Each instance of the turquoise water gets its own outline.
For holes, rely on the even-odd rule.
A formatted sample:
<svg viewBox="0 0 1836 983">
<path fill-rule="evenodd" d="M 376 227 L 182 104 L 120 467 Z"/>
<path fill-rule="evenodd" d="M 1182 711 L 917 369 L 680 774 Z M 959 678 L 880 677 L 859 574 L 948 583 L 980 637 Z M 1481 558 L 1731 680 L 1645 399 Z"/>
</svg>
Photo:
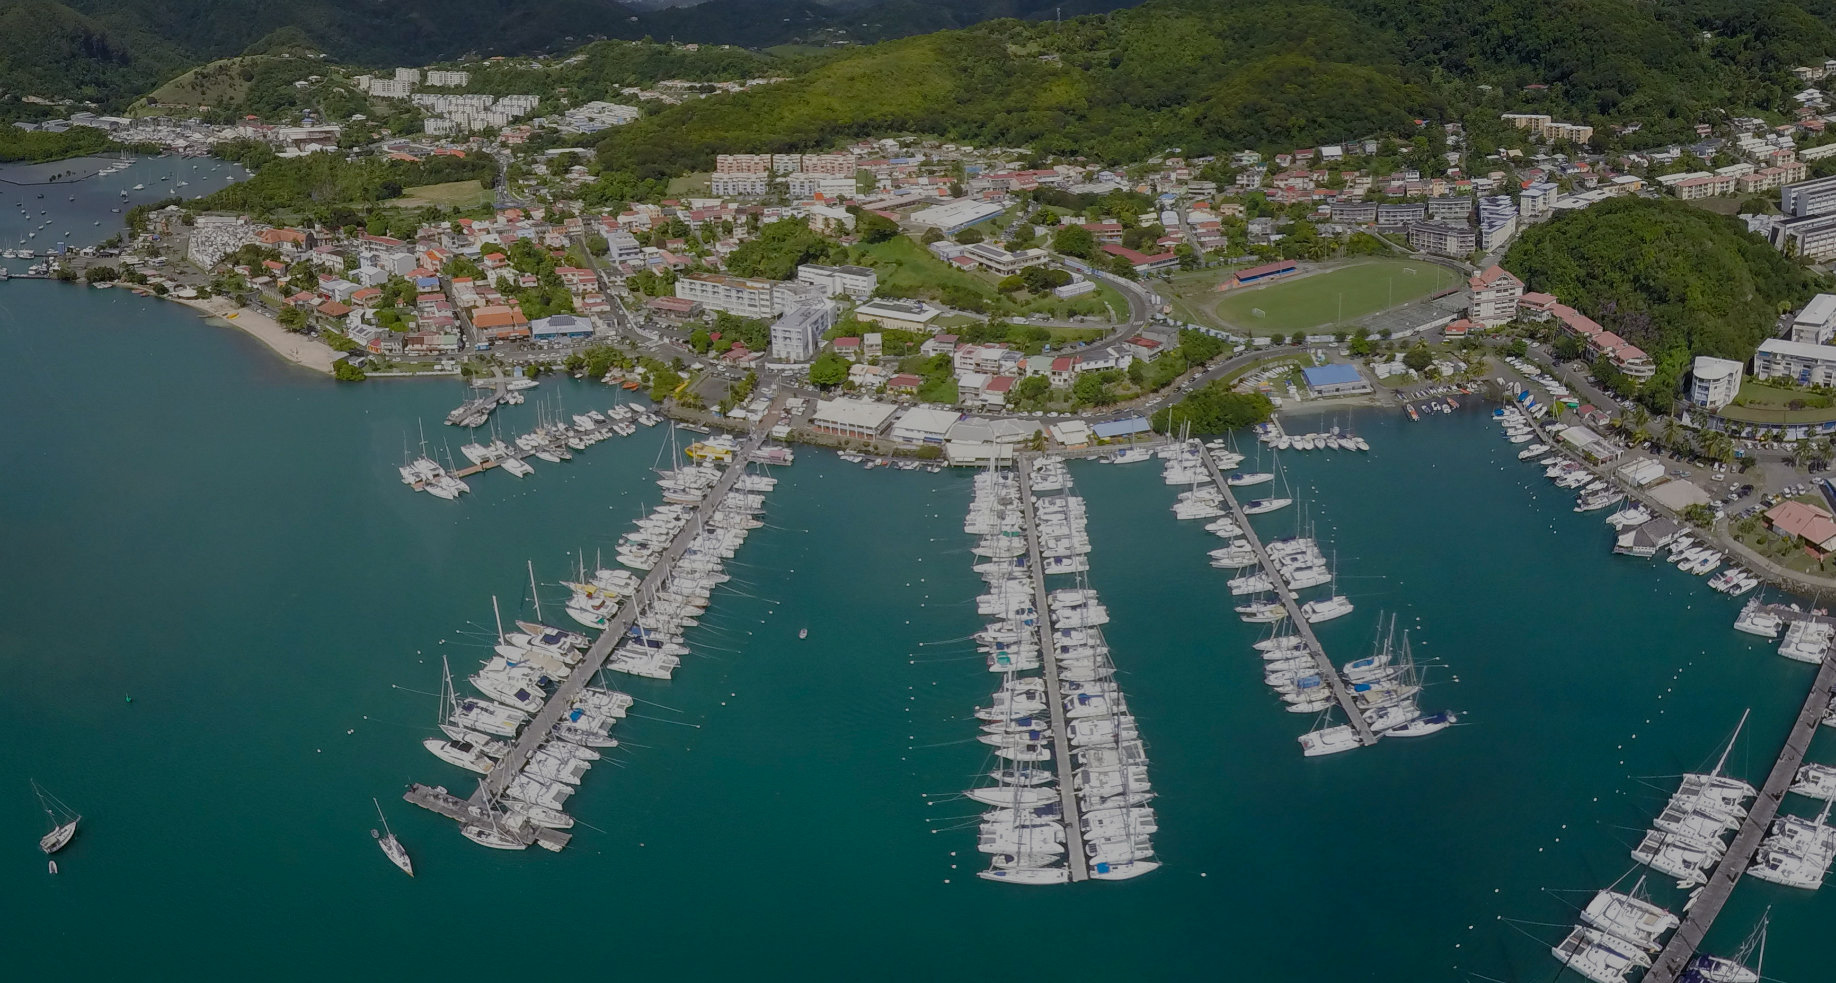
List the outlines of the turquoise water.
<svg viewBox="0 0 1836 983">
<path fill-rule="evenodd" d="M 525 560 L 548 582 L 615 538 L 656 492 L 648 478 L 664 429 L 602 444 L 524 480 L 482 474 L 457 504 L 407 492 L 393 470 L 421 418 L 436 446 L 460 435 L 436 424 L 461 395 L 455 382 L 333 384 L 171 304 L 48 283 L 0 284 L 0 343 L 17 356 L 0 401 L 0 513 L 10 557 L 0 572 L 0 859 L 13 902 L 0 933 L 16 976 L 220 978 L 256 965 L 274 979 L 421 977 L 432 958 L 487 976 L 552 971 L 705 977 L 926 979 L 1016 960 L 1074 959 L 1081 972 L 1117 978 L 1282 980 L 1551 979 L 1566 906 L 1631 868 L 1625 851 L 1665 798 L 1664 778 L 1711 761 L 1744 707 L 1755 713 L 1730 769 L 1758 782 L 1811 675 L 1729 628 L 1736 605 L 1672 569 L 1610 556 L 1601 516 L 1580 516 L 1474 412 L 1413 423 L 1375 411 L 1357 421 L 1376 449 L 1369 456 L 1291 456 L 1290 469 L 1359 609 L 1320 632 L 1341 662 L 1364 654 L 1381 611 L 1396 611 L 1421 657 L 1443 661 L 1423 705 L 1461 711 L 1466 727 L 1325 759 L 1302 759 L 1293 738 L 1309 724 L 1268 694 L 1197 523 L 1175 523 L 1156 465 L 1073 467 L 1095 542 L 1091 579 L 1111 609 L 1114 656 L 1153 757 L 1163 870 L 1131 882 L 1033 890 L 979 882 L 969 807 L 947 797 L 987 765 L 968 714 L 995 681 L 957 640 L 975 629 L 965 475 L 864 471 L 810 450 L 781 482 L 676 682 L 628 682 L 643 703 L 618 734 L 628 745 L 592 772 L 569 809 L 587 824 L 564 854 L 487 852 L 462 841 L 452 823 L 398 801 L 411 779 L 470 790 L 470 778 L 427 755 L 442 652 L 461 669 L 484 657 L 493 594 L 510 614 L 528 611 Z M 1766 903 L 1776 903 L 1768 976 L 1818 980 L 1829 898 L 1746 881 L 1710 941 L 1731 950 Z M 84 827 L 50 878 L 33 844 L 43 828 L 26 784 L 34 776 L 85 813 Z M 369 841 L 375 795 L 415 858 L 418 877 L 400 876 Z M 557 380 L 534 391 L 575 411 L 612 402 L 612 390 Z M 1257 520 L 1269 535 L 1293 531 L 1291 511 Z M 535 400 L 504 418 L 513 430 L 533 421 Z M 1811 758 L 1836 760 L 1823 737 Z"/>
<path fill-rule="evenodd" d="M 18 273 L 50 254 L 61 241 L 71 250 L 98 244 L 123 230 L 126 214 L 134 205 L 158 201 L 175 196 L 194 197 L 210 193 L 248 174 L 240 165 L 209 158 L 135 157 L 127 168 L 103 177 L 96 173 L 110 162 L 98 157 L 43 164 L 0 164 L 0 249 L 31 249 L 38 259 L 0 259 L 0 267 Z M 79 177 L 45 183 L 51 175 L 74 171 Z"/>
</svg>

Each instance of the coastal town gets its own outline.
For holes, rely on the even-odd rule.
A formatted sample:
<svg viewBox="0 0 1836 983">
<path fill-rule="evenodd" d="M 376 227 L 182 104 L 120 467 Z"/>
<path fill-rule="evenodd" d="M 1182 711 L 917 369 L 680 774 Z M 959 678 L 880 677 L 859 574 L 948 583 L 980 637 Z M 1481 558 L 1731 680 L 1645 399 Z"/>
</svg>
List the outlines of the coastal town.
<svg viewBox="0 0 1836 983">
<path fill-rule="evenodd" d="M 1510 476 L 1525 501 L 1491 506 L 1544 532 L 1542 505 L 1594 521 L 1592 547 L 1622 569 L 1659 558 L 1740 606 L 1732 628 L 1819 672 L 1778 684 L 1800 715 L 1750 747 L 1772 770 L 1751 784 L 1728 773 L 1745 715 L 1712 768 L 1690 771 L 1629 857 L 1690 891 L 1688 902 L 1652 902 L 1642 880 L 1600 890 L 1547 953 L 1595 983 L 1696 978 L 1713 959 L 1746 973 L 1752 945 L 1725 959 L 1705 937 L 1742 877 L 1815 890 L 1836 855 L 1836 827 L 1778 811 L 1785 794 L 1836 802 L 1836 771 L 1805 756 L 1836 716 L 1836 487 L 1836 131 L 1836 60 L 1798 67 L 1789 119 L 1723 114 L 1684 142 L 1645 143 L 1637 121 L 1605 127 L 1521 108 L 1322 144 L 1189 155 L 1177 146 L 1127 163 L 901 132 L 817 144 L 791 132 L 641 181 L 607 167 L 604 148 L 660 111 L 770 92 L 780 75 L 647 79 L 579 100 L 569 87 L 517 90 L 518 73 L 565 73 L 582 55 L 465 59 L 385 70 L 309 62 L 291 88 L 338 94 L 340 114 L 291 104 L 267 115 L 218 112 L 198 79 L 108 116 L 71 101 L 10 127 L 25 134 L 105 134 L 107 147 L 0 186 L 0 288 L 170 300 L 219 328 L 243 332 L 347 397 L 425 379 L 466 393 L 398 469 L 418 519 L 486 483 L 539 476 L 606 440 L 658 446 L 630 502 L 650 496 L 611 551 L 570 545 L 565 576 L 539 581 L 534 559 L 509 563 L 533 614 L 497 599 L 462 634 L 493 653 L 476 672 L 422 641 L 412 671 L 439 682 L 438 736 L 420 742 L 436 758 L 479 778 L 470 797 L 415 780 L 402 796 L 493 851 L 561 850 L 591 827 L 565 809 L 592 767 L 650 747 L 620 740 L 676 708 L 651 701 L 686 663 L 738 703 L 720 656 L 772 622 L 769 576 L 735 557 L 742 543 L 781 540 L 799 496 L 775 491 L 805 446 L 823 463 L 962 478 L 969 510 L 976 629 L 960 638 L 914 554 L 899 573 L 935 658 L 987 664 L 995 685 L 941 716 L 989 755 L 969 789 L 925 796 L 978 812 L 933 822 L 930 834 L 973 829 L 981 881 L 1048 886 L 1173 875 L 1135 710 L 1153 653 L 1111 618 L 1092 583 L 1134 558 L 1113 550 L 1094 571 L 1087 499 L 1117 494 L 1110 474 L 1158 457 L 1179 530 L 1203 529 L 1212 579 L 1199 614 L 1249 624 L 1272 704 L 1306 716 L 1298 758 L 1449 743 L 1401 741 L 1475 723 L 1468 709 L 1423 711 L 1426 673 L 1460 684 L 1400 589 L 1363 648 L 1338 660 L 1353 597 L 1383 597 L 1394 545 L 1340 559 L 1332 495 L 1291 480 L 1287 468 L 1361 469 L 1386 450 L 1365 421 L 1414 435 L 1489 421 L 1505 441 L 1435 450 Z M 1575 270 L 1634 255 L 1697 252 L 1699 229 L 1733 241 L 1745 266 L 1715 285 L 1766 322 L 1763 340 L 1665 315 L 1692 305 L 1735 317 L 1694 292 L 1655 314 Z M 757 620 L 702 628 L 715 596 L 765 605 Z M 503 410 L 562 388 L 594 406 L 542 405 L 534 431 Z M 1440 479 L 1419 462 L 1404 491 L 1436 502 Z M 911 652 L 906 714 L 932 671 Z M 405 846 L 371 830 L 390 862 L 412 877 Z M 726 46 L 644 42 L 680 57 Z M 1651 208 L 1636 236 L 1612 221 Z M 1157 554 L 1155 578 L 1188 574 Z M 127 167 L 167 169 L 143 185 Z"/>
</svg>

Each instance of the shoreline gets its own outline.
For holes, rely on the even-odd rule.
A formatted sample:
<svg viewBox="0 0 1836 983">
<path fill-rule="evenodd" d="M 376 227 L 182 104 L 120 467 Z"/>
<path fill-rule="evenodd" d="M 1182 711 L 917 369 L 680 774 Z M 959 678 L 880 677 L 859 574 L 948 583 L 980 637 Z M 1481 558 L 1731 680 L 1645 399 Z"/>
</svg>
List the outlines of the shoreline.
<svg viewBox="0 0 1836 983">
<path fill-rule="evenodd" d="M 288 361 L 321 374 L 331 375 L 339 354 L 321 342 L 288 331 L 272 318 L 256 309 L 238 306 L 225 298 L 215 297 L 205 300 L 170 298 L 176 302 L 206 314 L 205 321 L 239 330 L 255 338 Z"/>
</svg>

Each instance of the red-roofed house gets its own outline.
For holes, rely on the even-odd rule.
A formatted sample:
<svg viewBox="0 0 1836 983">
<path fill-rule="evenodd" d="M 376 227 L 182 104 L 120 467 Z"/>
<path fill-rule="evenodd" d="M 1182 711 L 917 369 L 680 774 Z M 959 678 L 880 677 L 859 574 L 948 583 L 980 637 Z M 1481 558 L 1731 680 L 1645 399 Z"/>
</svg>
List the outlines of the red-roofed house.
<svg viewBox="0 0 1836 983">
<path fill-rule="evenodd" d="M 1103 252 L 1126 259 L 1138 274 L 1148 274 L 1176 268 L 1178 264 L 1178 256 L 1171 251 L 1150 256 L 1116 244 L 1105 244 L 1101 246 Z"/>
<path fill-rule="evenodd" d="M 891 377 L 886 384 L 887 391 L 895 393 L 908 393 L 915 394 L 924 381 L 922 377 L 910 374 L 899 374 Z"/>
<path fill-rule="evenodd" d="M 1836 521 L 1829 512 L 1817 506 L 1797 501 L 1788 500 L 1780 503 L 1765 513 L 1764 517 L 1774 531 L 1801 539 L 1806 545 L 1807 551 L 1821 557 L 1836 549 Z"/>
</svg>

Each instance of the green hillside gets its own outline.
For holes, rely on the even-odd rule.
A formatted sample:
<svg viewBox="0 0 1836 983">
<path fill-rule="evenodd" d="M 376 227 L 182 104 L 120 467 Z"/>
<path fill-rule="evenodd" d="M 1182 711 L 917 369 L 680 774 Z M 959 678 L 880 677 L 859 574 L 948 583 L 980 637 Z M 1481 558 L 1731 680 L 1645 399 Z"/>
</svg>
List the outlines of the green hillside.
<svg viewBox="0 0 1836 983">
<path fill-rule="evenodd" d="M 906 130 L 979 145 L 1032 146 L 1047 152 L 1126 162 L 1177 146 L 1189 154 L 1247 147 L 1275 149 L 1375 135 L 1418 136 L 1414 118 L 1477 120 L 1477 148 L 1495 138 L 1498 112 L 1535 109 L 1594 123 L 1638 119 L 1644 129 L 1624 138 L 1600 135 L 1634 147 L 1693 137 L 1696 122 L 1722 120 L 1726 110 L 1786 114 L 1798 85 L 1788 68 L 1836 50 L 1830 0 L 1677 0 L 1659 7 L 1608 0 L 1244 0 L 1226 5 L 1199 0 L 1151 0 L 1140 7 L 1058 23 L 1005 20 L 844 51 L 816 61 L 785 85 L 666 110 L 605 142 L 601 158 L 611 170 L 651 179 L 707 167 L 715 153 L 743 150 L 798 150 L 872 133 Z"/>
<path fill-rule="evenodd" d="M 1659 364 L 1659 374 L 1646 386 L 1664 410 L 1692 355 L 1702 354 L 1746 360 L 1761 341 L 1773 334 L 1779 311 L 1802 304 L 1822 286 L 1825 279 L 1802 268 L 1747 231 L 1740 222 L 1669 199 L 1618 198 L 1524 230 L 1502 264 L 1525 280 L 1529 289 L 1551 293 L 1648 352 Z"/>
</svg>

